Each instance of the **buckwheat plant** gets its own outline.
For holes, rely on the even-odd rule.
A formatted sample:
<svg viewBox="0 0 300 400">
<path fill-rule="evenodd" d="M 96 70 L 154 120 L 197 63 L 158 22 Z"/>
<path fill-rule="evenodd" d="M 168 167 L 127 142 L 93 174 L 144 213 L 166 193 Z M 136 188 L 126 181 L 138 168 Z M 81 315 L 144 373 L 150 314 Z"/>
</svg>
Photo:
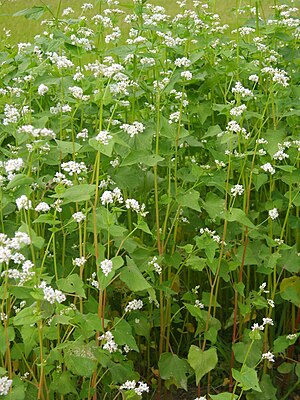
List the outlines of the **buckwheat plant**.
<svg viewBox="0 0 300 400">
<path fill-rule="evenodd" d="M 52 7 L 43 2 L 17 12 L 17 16 L 40 22 L 39 33 L 30 41 L 25 35 L 18 44 L 13 31 L 1 30 L 0 64 L 0 397 L 12 399 L 144 399 L 180 398 L 180 390 L 190 391 L 188 397 L 200 399 L 288 399 L 294 396 L 300 380 L 299 361 L 300 286 L 299 185 L 299 41 L 300 37 L 299 14 L 296 1 L 272 1 L 226 2 L 226 12 L 217 1 L 174 1 L 164 7 L 153 0 L 98 0 L 87 3 L 78 1 L 66 8 L 60 0 Z M 3 2 L 4 15 L 9 13 L 7 2 Z"/>
</svg>

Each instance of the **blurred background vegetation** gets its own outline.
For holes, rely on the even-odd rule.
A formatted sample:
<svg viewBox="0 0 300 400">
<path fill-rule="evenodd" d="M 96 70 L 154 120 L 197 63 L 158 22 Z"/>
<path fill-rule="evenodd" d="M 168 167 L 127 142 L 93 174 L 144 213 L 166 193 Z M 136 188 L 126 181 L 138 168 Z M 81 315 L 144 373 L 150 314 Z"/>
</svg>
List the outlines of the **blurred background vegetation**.
<svg viewBox="0 0 300 400">
<path fill-rule="evenodd" d="M 44 6 L 49 6 L 54 14 L 56 15 L 60 5 L 60 16 L 62 10 L 68 7 L 72 7 L 77 14 L 80 10 L 82 4 L 90 2 L 95 5 L 95 0 L 4 0 L 0 0 L 0 28 L 2 32 L 5 28 L 11 31 L 10 42 L 20 42 L 29 41 L 37 34 L 41 32 L 40 24 L 42 19 L 49 18 L 50 13 L 45 13 L 43 17 L 39 20 L 25 19 L 24 16 L 13 16 L 21 10 L 35 6 L 41 7 Z M 210 4 L 212 10 L 220 15 L 223 23 L 228 23 L 233 26 L 235 25 L 235 14 L 234 9 L 238 6 L 239 8 L 247 6 L 255 7 L 256 3 L 264 16 L 268 14 L 269 7 L 279 0 L 208 0 L 207 3 Z M 152 4 L 164 6 L 167 12 L 174 15 L 180 10 L 176 0 L 148 0 Z M 129 13 L 133 3 L 132 0 L 120 0 L 120 8 L 127 9 Z M 90 11 L 93 16 L 98 11 L 96 7 Z M 299 0 L 292 2 L 297 6 L 295 3 L 299 3 Z M 193 0 L 187 0 L 187 3 L 191 3 Z M 0 31 L 0 37 L 3 34 Z M 286 2 L 290 4 L 290 0 Z"/>
</svg>

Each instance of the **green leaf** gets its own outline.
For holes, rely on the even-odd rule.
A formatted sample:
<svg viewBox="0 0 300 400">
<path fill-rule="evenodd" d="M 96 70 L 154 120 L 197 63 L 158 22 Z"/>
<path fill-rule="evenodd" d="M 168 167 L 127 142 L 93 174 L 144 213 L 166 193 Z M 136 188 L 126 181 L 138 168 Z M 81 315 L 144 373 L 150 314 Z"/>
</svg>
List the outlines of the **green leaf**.
<svg viewBox="0 0 300 400">
<path fill-rule="evenodd" d="M 15 326 L 26 325 L 34 324 L 40 320 L 41 318 L 41 314 L 37 312 L 37 310 L 33 307 L 26 307 L 17 313 L 13 319 L 13 323 Z"/>
<path fill-rule="evenodd" d="M 300 307 L 300 277 L 296 276 L 294 276 L 287 278 L 283 279 L 280 285 L 280 293 L 281 297 L 285 300 L 287 300 L 294 304 L 298 307 Z"/>
<path fill-rule="evenodd" d="M 151 289 L 151 286 L 149 282 L 145 279 L 140 271 L 133 261 L 133 260 L 127 258 L 128 265 L 122 269 L 122 271 L 120 275 L 120 279 L 126 284 L 129 289 L 130 290 L 134 292 L 141 291 L 149 289 Z"/>
<path fill-rule="evenodd" d="M 89 141 L 90 146 L 94 148 L 94 149 L 107 156 L 110 157 L 112 156 L 114 146 L 114 142 L 113 138 L 109 140 L 109 141 L 107 145 L 105 145 L 99 141 L 94 138 L 91 138 Z"/>
<path fill-rule="evenodd" d="M 153 235 L 149 228 L 148 224 L 145 221 L 141 221 L 137 224 L 134 223 L 134 226 L 137 228 L 150 235 L 153 236 Z"/>
<path fill-rule="evenodd" d="M 76 375 L 88 377 L 91 377 L 94 371 L 96 370 L 97 362 L 92 346 L 88 344 L 75 343 L 66 348 L 64 352 L 64 359 L 67 369 Z"/>
<path fill-rule="evenodd" d="M 285 336 L 280 336 L 275 339 L 273 345 L 273 349 L 274 353 L 283 353 L 287 348 L 295 343 L 299 335 L 295 335 L 297 336 L 293 339 L 289 339 Z"/>
<path fill-rule="evenodd" d="M 190 208 L 199 212 L 201 211 L 198 201 L 200 196 L 199 192 L 193 189 L 189 189 L 186 193 L 178 194 L 177 199 L 177 203 L 181 206 Z"/>
<path fill-rule="evenodd" d="M 13 177 L 13 179 L 7 184 L 6 188 L 9 189 L 11 189 L 17 186 L 27 186 L 33 183 L 35 179 L 24 174 L 18 174 Z"/>
<path fill-rule="evenodd" d="M 222 393 L 215 395 L 210 394 L 211 399 L 214 400 L 235 400 L 239 397 L 237 395 L 233 395 L 232 393 L 225 392 L 223 393 Z"/>
<path fill-rule="evenodd" d="M 262 352 L 263 345 L 262 340 L 255 340 L 252 345 L 252 347 L 250 341 L 246 343 L 244 342 L 239 342 L 234 344 L 233 346 L 234 356 L 236 361 L 242 364 L 244 363 L 246 357 L 247 355 L 246 365 L 251 368 L 255 367 L 258 362 L 260 361 Z M 248 352 L 250 345 L 252 349 L 251 350 L 248 355 Z"/>
<path fill-rule="evenodd" d="M 235 208 L 233 208 L 231 209 L 225 213 L 225 219 L 226 219 L 230 222 L 238 222 L 244 225 L 254 229 L 256 228 L 254 224 L 248 218 L 243 210 Z"/>
<path fill-rule="evenodd" d="M 116 318 L 114 322 L 115 322 L 115 329 L 114 327 L 113 333 L 115 340 L 118 345 L 128 345 L 130 349 L 134 350 L 138 352 L 139 352 L 139 348 L 138 347 L 135 339 L 132 334 L 132 329 L 130 325 L 127 321 Z"/>
<path fill-rule="evenodd" d="M 42 214 L 38 216 L 39 217 L 32 222 L 35 223 L 45 223 L 51 225 L 55 225 L 60 224 L 60 221 L 53 218 L 55 217 L 51 214 Z"/>
<path fill-rule="evenodd" d="M 160 357 L 158 364 L 159 369 L 160 373 L 160 377 L 165 380 L 168 388 L 172 383 L 178 388 L 184 388 L 187 392 L 187 376 L 186 376 L 189 367 L 187 361 L 179 358 L 177 355 L 170 353 L 163 353 Z"/>
<path fill-rule="evenodd" d="M 33 8 L 29 8 L 21 10 L 12 15 L 15 16 L 25 16 L 25 18 L 30 19 L 37 20 L 42 17 L 45 12 L 46 10 L 47 12 L 47 7 L 35 6 L 31 7 Z"/>
<path fill-rule="evenodd" d="M 218 360 L 216 348 L 213 347 L 203 352 L 199 347 L 192 345 L 190 348 L 188 355 L 188 361 L 191 366 L 194 370 L 196 375 L 196 384 L 198 385 L 202 377 L 215 368 L 217 364 Z"/>
<path fill-rule="evenodd" d="M 140 151 L 136 152 L 131 152 L 123 161 L 121 165 L 122 167 L 140 163 L 144 164 L 147 166 L 153 166 L 157 165 L 157 163 L 162 161 L 165 159 L 164 158 L 156 154 L 150 154 L 146 152 Z"/>
<path fill-rule="evenodd" d="M 53 376 L 53 380 L 50 385 L 50 389 L 58 393 L 63 396 L 72 393 L 77 395 L 76 387 L 76 383 L 75 379 L 69 371 L 65 371 L 61 372 L 55 372 Z"/>
<path fill-rule="evenodd" d="M 0 353 L 4 356 L 7 350 L 6 334 L 9 342 L 10 342 L 14 340 L 15 338 L 15 332 L 13 327 L 8 325 L 7 330 L 5 334 L 5 329 L 3 325 L 1 323 L 0 328 Z"/>
<path fill-rule="evenodd" d="M 221 198 L 212 192 L 208 192 L 206 196 L 205 202 L 203 202 L 203 208 L 206 210 L 210 217 L 214 219 L 221 215 L 224 211 L 225 199 Z"/>
<path fill-rule="evenodd" d="M 58 149 L 62 154 L 62 157 L 63 159 L 66 154 L 71 154 L 76 153 L 80 150 L 82 146 L 79 144 L 75 142 L 69 141 L 63 141 L 56 139 L 56 141 Z"/>
<path fill-rule="evenodd" d="M 78 296 L 81 297 L 86 298 L 84 288 L 84 284 L 78 274 L 72 274 L 68 276 L 68 277 L 60 279 L 57 282 L 57 287 L 61 290 L 68 293 L 74 293 Z"/>
<path fill-rule="evenodd" d="M 257 374 L 255 370 L 256 369 L 250 368 L 246 365 L 244 365 L 241 371 L 236 370 L 232 368 L 232 375 L 235 380 L 239 383 L 241 384 L 242 388 L 246 391 L 252 389 L 257 390 L 255 391 L 261 392 L 259 385 Z"/>
<path fill-rule="evenodd" d="M 79 184 L 81 185 L 77 185 L 67 188 L 64 193 L 62 193 L 58 195 L 53 195 L 52 197 L 65 199 L 64 200 L 64 204 L 69 204 L 67 203 L 75 202 L 88 201 L 94 193 L 95 191 L 95 185 L 87 184 Z"/>
</svg>

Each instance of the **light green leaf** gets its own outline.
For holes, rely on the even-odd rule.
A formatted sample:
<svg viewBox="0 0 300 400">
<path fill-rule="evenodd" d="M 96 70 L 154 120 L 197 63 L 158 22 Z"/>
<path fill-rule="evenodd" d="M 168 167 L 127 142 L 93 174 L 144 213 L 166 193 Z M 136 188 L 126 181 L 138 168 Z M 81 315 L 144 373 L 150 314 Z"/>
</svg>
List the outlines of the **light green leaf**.
<svg viewBox="0 0 300 400">
<path fill-rule="evenodd" d="M 215 368 L 217 364 L 218 360 L 216 348 L 213 347 L 203 352 L 199 347 L 192 345 L 190 348 L 188 355 L 188 361 L 191 366 L 194 370 L 196 375 L 196 384 L 198 385 L 202 377 Z"/>
<path fill-rule="evenodd" d="M 232 370 L 232 375 L 235 380 L 240 383 L 244 391 L 248 390 L 253 389 L 258 392 L 261 392 L 259 385 L 257 374 L 255 370 L 256 369 L 250 368 L 246 365 L 244 365 L 243 369 L 240 371 L 233 369 Z"/>
<path fill-rule="evenodd" d="M 81 297 L 86 298 L 84 288 L 84 284 L 78 274 L 72 274 L 64 278 L 60 279 L 56 282 L 59 289 L 67 293 L 74 293 L 78 296 Z"/>
<path fill-rule="evenodd" d="M 243 210 L 236 208 L 232 208 L 231 210 L 226 212 L 225 215 L 225 219 L 226 219 L 230 222 L 238 222 L 244 225 L 254 229 L 256 228 L 254 224 L 248 218 Z"/>
<path fill-rule="evenodd" d="M 199 192 L 193 189 L 190 189 L 185 193 L 178 194 L 177 198 L 177 202 L 180 206 L 187 207 L 200 212 L 201 211 L 198 200 L 200 195 Z"/>
<path fill-rule="evenodd" d="M 126 284 L 128 288 L 134 292 L 146 290 L 151 289 L 151 285 L 150 284 L 144 277 L 138 268 L 135 264 L 131 259 L 127 258 L 128 265 L 122 269 L 122 271 L 120 275 L 120 279 Z"/>
<path fill-rule="evenodd" d="M 287 278 L 283 279 L 280 285 L 280 293 L 281 297 L 285 300 L 287 300 L 294 304 L 298 307 L 300 307 L 300 277 L 296 276 L 294 276 Z"/>
<path fill-rule="evenodd" d="M 189 367 L 187 361 L 179 358 L 177 355 L 170 353 L 163 353 L 160 357 L 158 364 L 161 378 L 166 381 L 167 388 L 169 386 L 168 383 L 173 384 L 178 388 L 184 388 L 187 392 L 187 376 L 186 376 Z"/>
</svg>

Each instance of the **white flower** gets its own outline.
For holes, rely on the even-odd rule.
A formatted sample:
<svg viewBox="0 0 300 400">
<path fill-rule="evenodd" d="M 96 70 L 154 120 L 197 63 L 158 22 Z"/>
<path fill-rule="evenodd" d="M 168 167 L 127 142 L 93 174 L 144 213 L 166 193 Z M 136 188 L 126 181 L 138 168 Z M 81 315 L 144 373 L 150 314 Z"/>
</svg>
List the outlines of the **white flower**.
<svg viewBox="0 0 300 400">
<path fill-rule="evenodd" d="M 48 212 L 50 210 L 50 206 L 45 202 L 41 202 L 35 207 L 35 211 L 40 212 Z"/>
<path fill-rule="evenodd" d="M 152 269 L 159 275 L 161 274 L 162 270 L 161 266 L 155 261 L 157 261 L 157 257 L 155 255 L 152 260 L 149 262 L 148 263 L 149 266 L 154 268 Z"/>
<path fill-rule="evenodd" d="M 247 97 L 245 96 L 253 97 L 253 95 L 252 91 L 246 88 L 244 88 L 240 81 L 237 81 L 235 85 L 232 89 L 232 93 L 242 94 L 240 95 L 243 97 Z"/>
<path fill-rule="evenodd" d="M 42 96 L 46 93 L 48 92 L 49 88 L 49 87 L 43 84 L 42 84 L 40 85 L 39 85 L 38 89 L 38 93 L 41 97 Z"/>
<path fill-rule="evenodd" d="M 177 67 L 183 67 L 181 66 L 188 67 L 191 65 L 191 61 L 185 57 L 181 57 L 183 58 L 177 58 L 174 63 Z"/>
<path fill-rule="evenodd" d="M 272 299 L 268 299 L 267 301 L 270 307 L 271 306 L 273 309 L 275 306 L 274 301 Z"/>
<path fill-rule="evenodd" d="M 206 400 L 206 396 L 201 396 L 194 399 L 195 400 Z"/>
<path fill-rule="evenodd" d="M 290 334 L 286 336 L 286 339 L 291 340 L 293 340 L 297 338 L 297 334 Z"/>
<path fill-rule="evenodd" d="M 87 261 L 85 257 L 78 257 L 80 258 L 75 258 L 73 261 L 73 265 L 78 266 L 76 267 L 80 267 L 84 266 L 84 265 L 86 262 Z"/>
<path fill-rule="evenodd" d="M 31 200 L 28 199 L 26 195 L 22 195 L 22 196 L 16 199 L 16 203 L 18 210 L 19 210 L 23 209 L 28 210 L 32 208 L 32 204 Z"/>
<path fill-rule="evenodd" d="M 142 300 L 135 300 L 137 299 L 134 300 L 129 302 L 127 306 L 125 308 L 125 313 L 128 312 L 132 311 L 133 310 L 137 310 L 142 308 L 143 307 L 143 303 Z"/>
<path fill-rule="evenodd" d="M 114 340 L 114 337 L 110 331 L 107 331 L 107 332 L 99 337 L 99 340 L 103 340 L 107 342 L 103 345 L 103 349 L 105 350 L 107 350 L 111 353 L 116 352 L 118 349 L 117 345 Z"/>
<path fill-rule="evenodd" d="M 87 172 L 87 168 L 84 162 L 76 163 L 78 162 L 72 161 L 68 161 L 70 162 L 65 162 L 61 164 L 61 168 L 71 176 L 74 174 L 78 174 L 77 175 L 83 172 Z"/>
<path fill-rule="evenodd" d="M 149 392 L 149 388 L 147 384 L 142 382 L 138 382 L 139 386 L 134 389 L 134 391 L 135 391 L 137 395 L 142 396 L 142 393 L 145 392 Z"/>
<path fill-rule="evenodd" d="M 261 166 L 261 168 L 266 172 L 268 172 L 273 175 L 276 172 L 274 167 L 269 163 L 267 163 Z"/>
<path fill-rule="evenodd" d="M 12 384 L 12 380 L 7 377 L 1 377 L 0 380 L 0 396 L 4 396 L 8 394 L 9 392 L 9 390 Z"/>
<path fill-rule="evenodd" d="M 72 216 L 74 220 L 78 223 L 79 223 L 87 218 L 86 217 L 82 212 L 77 212 L 72 215 Z"/>
<path fill-rule="evenodd" d="M 181 76 L 182 78 L 187 80 L 191 80 L 193 76 L 191 72 L 189 71 L 183 71 L 182 73 L 181 71 Z"/>
<path fill-rule="evenodd" d="M 125 383 L 120 386 L 120 390 L 131 390 L 135 389 L 136 385 L 136 381 L 135 380 L 129 381 L 128 379 Z"/>
<path fill-rule="evenodd" d="M 262 360 L 266 359 L 271 362 L 272 362 L 276 361 L 274 359 L 274 354 L 270 352 L 266 352 L 268 353 L 263 353 L 262 356 Z"/>
<path fill-rule="evenodd" d="M 107 130 L 103 130 L 99 132 L 99 134 L 94 138 L 99 142 L 100 142 L 104 145 L 108 145 L 110 140 L 112 139 L 112 137 Z"/>
<path fill-rule="evenodd" d="M 254 324 L 251 328 L 252 331 L 259 330 L 263 331 L 264 329 L 264 325 L 259 325 L 258 323 L 254 323 Z"/>
<path fill-rule="evenodd" d="M 102 261 L 101 260 L 100 266 L 105 276 L 109 276 L 107 275 L 112 271 L 113 267 L 113 264 L 111 260 L 106 259 Z"/>
<path fill-rule="evenodd" d="M 273 320 L 270 318 L 263 318 L 263 325 L 274 325 Z"/>
<path fill-rule="evenodd" d="M 244 193 L 244 189 L 242 185 L 238 184 L 237 184 L 231 188 L 231 193 L 233 196 L 242 195 Z"/>
<path fill-rule="evenodd" d="M 235 107 L 230 110 L 230 115 L 233 116 L 238 116 L 242 115 L 242 114 L 247 108 L 248 107 L 244 104 L 241 105 L 236 107 Z"/>
<path fill-rule="evenodd" d="M 194 306 L 197 308 L 203 309 L 204 308 L 204 304 L 202 303 L 198 300 L 196 300 Z"/>
<path fill-rule="evenodd" d="M 59 290 L 55 289 L 55 291 L 51 286 L 47 286 L 46 282 L 44 281 L 42 281 L 40 285 L 38 287 L 42 289 L 44 293 L 44 300 L 48 301 L 50 304 L 54 304 L 55 302 L 60 303 L 61 303 L 66 300 L 66 296 Z"/>
<path fill-rule="evenodd" d="M 264 293 L 269 293 L 269 291 L 266 291 L 265 288 L 267 284 L 265 283 L 267 282 L 263 282 L 259 287 L 260 291 Z"/>
<path fill-rule="evenodd" d="M 131 138 L 138 134 L 139 133 L 143 132 L 145 129 L 144 125 L 142 123 L 135 121 L 130 125 L 131 124 L 124 124 L 119 127 L 126 132 Z"/>
<path fill-rule="evenodd" d="M 274 219 L 278 218 L 279 214 L 277 208 L 272 208 L 274 209 L 269 210 L 269 216 L 272 220 L 276 220 Z"/>
<path fill-rule="evenodd" d="M 66 16 L 72 13 L 74 13 L 74 11 L 71 7 L 67 7 L 67 8 L 63 10 L 62 15 L 62 16 Z"/>
</svg>

